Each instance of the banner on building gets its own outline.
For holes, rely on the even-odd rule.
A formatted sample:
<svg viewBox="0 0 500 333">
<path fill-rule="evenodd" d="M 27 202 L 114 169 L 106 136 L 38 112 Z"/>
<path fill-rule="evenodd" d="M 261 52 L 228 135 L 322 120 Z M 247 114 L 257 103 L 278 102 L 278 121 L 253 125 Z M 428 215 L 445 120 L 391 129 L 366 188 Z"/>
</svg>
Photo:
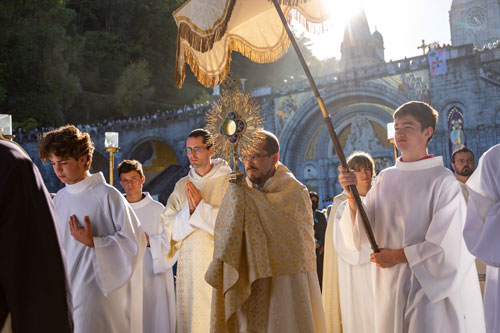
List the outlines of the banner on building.
<svg viewBox="0 0 500 333">
<path fill-rule="evenodd" d="M 447 72 L 446 57 L 446 49 L 444 48 L 440 48 L 438 49 L 431 49 L 428 53 L 428 61 L 429 63 L 431 76 L 441 75 L 442 74 L 446 74 Z"/>
</svg>

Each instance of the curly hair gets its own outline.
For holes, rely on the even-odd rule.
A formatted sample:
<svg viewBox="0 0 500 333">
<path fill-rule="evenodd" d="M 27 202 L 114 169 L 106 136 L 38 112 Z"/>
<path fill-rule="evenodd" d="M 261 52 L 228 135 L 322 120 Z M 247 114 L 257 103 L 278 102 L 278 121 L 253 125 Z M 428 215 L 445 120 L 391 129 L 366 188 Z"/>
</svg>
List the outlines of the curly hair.
<svg viewBox="0 0 500 333">
<path fill-rule="evenodd" d="M 87 161 L 84 167 L 88 170 L 91 166 L 94 149 L 94 145 L 88 133 L 82 132 L 76 127 L 72 125 L 66 125 L 52 131 L 44 133 L 38 142 L 39 150 L 39 155 L 42 161 L 48 161 L 52 153 L 58 157 L 73 158 L 77 160 L 83 156 L 87 155 Z"/>
</svg>

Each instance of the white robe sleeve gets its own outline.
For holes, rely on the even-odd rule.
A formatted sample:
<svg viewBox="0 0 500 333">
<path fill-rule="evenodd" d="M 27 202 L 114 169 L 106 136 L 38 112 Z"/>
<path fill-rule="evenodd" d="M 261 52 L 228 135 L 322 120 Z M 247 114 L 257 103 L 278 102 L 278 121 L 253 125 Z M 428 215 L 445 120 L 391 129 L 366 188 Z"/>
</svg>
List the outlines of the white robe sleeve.
<svg viewBox="0 0 500 333">
<path fill-rule="evenodd" d="M 172 233 L 172 239 L 178 242 L 182 240 L 195 230 L 190 224 L 190 216 L 189 205 L 187 205 L 175 215 Z"/>
<path fill-rule="evenodd" d="M 102 207 L 111 220 L 116 230 L 114 234 L 98 237 L 94 237 L 94 248 L 92 252 L 92 260 L 97 282 L 104 295 L 120 288 L 128 282 L 137 267 L 142 267 L 142 260 L 146 247 L 147 242 L 144 233 L 140 227 L 140 223 L 132 209 L 119 192 L 111 192 L 108 198 L 108 202 L 104 203 Z"/>
<path fill-rule="evenodd" d="M 473 257 L 467 250 L 462 235 L 465 217 L 465 201 L 459 185 L 452 176 L 443 181 L 436 197 L 431 220 L 424 241 L 405 247 L 404 251 L 411 271 L 416 277 L 430 301 L 434 303 L 448 297 L 457 291 L 460 287 L 474 261 Z"/>
<path fill-rule="evenodd" d="M 348 206 L 348 201 L 346 200 L 340 204 L 334 215 L 332 213 L 330 223 L 334 223 L 333 233 L 334 245 L 336 251 L 341 258 L 347 263 L 351 265 L 357 265 L 369 263 L 370 261 L 371 246 L 363 230 L 360 230 L 360 221 L 357 220 L 354 225 L 351 221 L 350 210 Z"/>
<path fill-rule="evenodd" d="M 468 205 L 466 223 L 464 231 L 464 237 L 470 252 L 490 266 L 500 267 L 500 176 L 499 167 L 500 157 L 497 152 L 499 148 L 494 148 L 483 156 L 480 161 L 477 170 L 469 179 L 467 183 L 470 195 Z"/>
<path fill-rule="evenodd" d="M 207 203 L 202 199 L 191 216 L 189 223 L 192 229 L 199 228 L 206 231 L 213 236 L 214 232 L 215 223 L 219 209 L 219 207 L 214 207 Z"/>
<path fill-rule="evenodd" d="M 500 202 L 494 203 L 490 201 L 490 206 L 484 219 L 481 218 L 475 200 L 482 200 L 484 205 L 489 199 L 481 196 L 471 190 L 467 214 L 467 223 L 464 232 L 464 237 L 470 252 L 490 266 L 500 267 Z"/>
<path fill-rule="evenodd" d="M 172 267 L 174 263 L 169 262 L 167 259 L 167 255 L 170 249 L 170 242 L 166 235 L 165 230 L 161 234 L 157 235 L 149 235 L 150 249 L 153 261 L 153 270 L 155 274 L 159 274 L 165 272 Z"/>
</svg>

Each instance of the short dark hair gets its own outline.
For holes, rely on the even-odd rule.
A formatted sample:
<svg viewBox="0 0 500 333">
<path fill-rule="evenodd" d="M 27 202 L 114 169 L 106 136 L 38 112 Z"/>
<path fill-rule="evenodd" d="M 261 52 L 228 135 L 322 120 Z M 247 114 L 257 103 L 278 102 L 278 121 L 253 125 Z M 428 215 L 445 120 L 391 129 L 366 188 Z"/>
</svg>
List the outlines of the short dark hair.
<svg viewBox="0 0 500 333">
<path fill-rule="evenodd" d="M 88 133 L 82 132 L 76 127 L 72 125 L 66 125 L 58 128 L 58 129 L 44 133 L 38 142 L 40 159 L 41 158 L 43 162 L 49 160 L 51 153 L 59 157 L 67 158 L 71 157 L 77 160 L 83 156 L 87 155 L 87 161 L 84 167 L 88 170 L 91 166 L 94 149 L 94 145 Z"/>
<path fill-rule="evenodd" d="M 474 159 L 474 154 L 468 147 L 464 146 L 461 147 L 454 150 L 451 157 L 452 163 L 455 163 L 455 158 L 456 154 L 460 153 L 464 153 L 468 152 L 472 154 L 472 155 Z"/>
<path fill-rule="evenodd" d="M 278 138 L 272 133 L 268 131 L 264 130 L 259 130 L 257 131 L 258 135 L 263 135 L 263 141 L 264 145 L 263 148 L 266 153 L 270 155 L 272 155 L 280 152 L 280 146 Z"/>
<path fill-rule="evenodd" d="M 118 174 L 120 178 L 122 173 L 127 173 L 132 171 L 136 171 L 141 177 L 141 179 L 144 175 L 142 165 L 139 161 L 135 160 L 123 160 L 118 166 Z"/>
<path fill-rule="evenodd" d="M 317 192 L 313 191 L 309 191 L 310 198 L 312 199 L 312 197 L 317 197 L 319 202 L 319 196 Z"/>
<path fill-rule="evenodd" d="M 202 137 L 203 139 L 203 144 L 205 144 L 207 149 L 211 148 L 212 147 L 214 143 L 213 138 L 211 134 L 208 130 L 201 128 L 200 128 L 193 130 L 188 136 L 188 138 L 193 137 Z"/>
<path fill-rule="evenodd" d="M 372 157 L 369 153 L 358 151 L 356 151 L 351 154 L 347 159 L 348 168 L 356 171 L 360 171 L 363 168 L 368 169 L 372 171 L 372 176 L 374 175 L 375 171 L 375 164 Z"/>
<path fill-rule="evenodd" d="M 433 129 L 433 134 L 429 137 L 428 142 L 432 139 L 439 116 L 437 111 L 433 107 L 428 104 L 424 102 L 418 101 L 411 101 L 404 104 L 397 108 L 393 115 L 393 119 L 404 116 L 409 115 L 413 116 L 421 125 L 421 130 L 430 127 Z"/>
</svg>

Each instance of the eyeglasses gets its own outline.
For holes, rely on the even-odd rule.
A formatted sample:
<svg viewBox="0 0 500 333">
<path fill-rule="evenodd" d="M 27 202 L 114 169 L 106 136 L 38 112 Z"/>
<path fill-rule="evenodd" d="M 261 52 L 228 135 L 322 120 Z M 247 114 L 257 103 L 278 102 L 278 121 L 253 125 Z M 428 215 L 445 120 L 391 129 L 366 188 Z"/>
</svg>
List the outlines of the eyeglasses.
<svg viewBox="0 0 500 333">
<path fill-rule="evenodd" d="M 209 149 L 206 147 L 196 147 L 192 148 L 188 147 L 184 149 L 184 152 L 188 154 L 192 154 L 194 152 L 198 154 L 204 149 Z"/>
<path fill-rule="evenodd" d="M 254 162 L 253 161 L 259 158 L 266 157 L 268 157 L 272 155 L 270 154 L 255 154 L 257 155 L 241 156 L 240 155 L 239 159 L 241 162 L 250 161 Z"/>
</svg>

